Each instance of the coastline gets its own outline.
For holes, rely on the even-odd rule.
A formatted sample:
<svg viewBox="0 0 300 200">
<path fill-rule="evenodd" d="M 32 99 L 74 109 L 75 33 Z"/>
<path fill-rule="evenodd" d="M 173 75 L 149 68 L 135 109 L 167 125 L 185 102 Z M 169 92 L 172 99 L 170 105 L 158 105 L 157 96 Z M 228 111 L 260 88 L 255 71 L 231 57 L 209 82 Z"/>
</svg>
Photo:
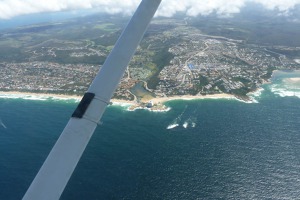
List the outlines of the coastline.
<svg viewBox="0 0 300 200">
<path fill-rule="evenodd" d="M 28 92 L 10 91 L 0 91 L 0 98 L 19 98 L 23 99 L 42 100 L 52 99 L 57 100 L 72 100 L 79 101 L 81 100 L 83 96 L 75 95 L 54 94 L 48 93 L 40 93 Z M 134 101 L 130 101 L 119 99 L 111 99 L 111 101 L 112 103 L 117 105 L 120 104 L 126 104 L 131 105 L 136 103 Z"/>
<path fill-rule="evenodd" d="M 263 87 L 260 87 L 255 90 L 248 93 L 246 97 L 241 96 L 241 97 L 230 94 L 225 93 L 202 95 L 181 95 L 166 97 L 157 97 L 150 99 L 146 101 L 138 102 L 135 100 L 129 101 L 131 100 L 115 99 L 111 99 L 111 105 L 127 107 L 127 110 L 132 111 L 139 109 L 143 109 L 158 112 L 164 112 L 170 110 L 165 104 L 167 102 L 177 100 L 187 100 L 210 99 L 230 99 L 240 101 L 246 103 L 257 103 L 254 97 L 258 97 L 264 89 Z M 16 91 L 0 91 L 0 98 L 5 99 L 14 99 L 37 100 L 55 100 L 79 102 L 82 98 L 82 96 L 76 95 L 70 95 L 47 93 L 24 92 Z M 271 84 L 273 79 L 277 72 L 278 73 L 285 72 L 281 70 L 273 70 L 271 77 L 263 82 L 262 85 Z M 299 78 L 297 77 L 288 79 L 292 82 L 299 82 Z M 300 73 L 300 70 L 293 70 L 293 72 Z"/>
<path fill-rule="evenodd" d="M 14 91 L 0 91 L 0 98 L 2 97 L 3 98 L 7 97 L 16 98 L 30 97 L 30 96 L 42 98 L 49 98 L 65 100 L 72 99 L 81 100 L 82 96 L 74 95 L 55 94 L 45 93 L 24 92 Z M 178 100 L 186 100 L 207 99 L 232 99 L 236 98 L 234 95 L 223 93 L 220 94 L 202 95 L 195 96 L 191 95 L 181 95 L 168 97 L 164 97 L 154 98 L 149 101 L 151 101 L 155 104 L 164 103 L 169 101 Z M 115 104 L 122 104 L 120 103 L 129 104 L 137 104 L 137 102 L 133 101 L 118 99 L 111 99 L 111 102 Z"/>
<path fill-rule="evenodd" d="M 234 95 L 222 93 L 220 94 L 202 95 L 195 96 L 191 95 L 187 95 L 177 96 L 166 97 L 154 98 L 150 100 L 154 104 L 162 104 L 169 101 L 180 100 L 189 100 L 206 99 L 236 99 L 236 97 Z"/>
<path fill-rule="evenodd" d="M 0 98 L 16 98 L 36 100 L 45 100 L 49 99 L 64 100 L 73 100 L 80 101 L 81 97 L 82 96 L 70 95 L 59 94 L 41 93 L 28 92 L 10 91 L 0 91 Z"/>
<path fill-rule="evenodd" d="M 196 96 L 188 95 L 166 97 L 154 98 L 147 102 L 143 102 L 139 103 L 135 101 L 131 101 L 119 99 L 111 99 L 112 106 L 113 105 L 129 107 L 127 110 L 132 111 L 139 109 L 143 109 L 155 112 L 165 112 L 171 109 L 163 104 L 170 101 L 179 100 L 186 100 L 209 99 L 233 99 L 240 100 L 233 95 L 229 94 L 221 93 L 222 94 L 200 95 Z M 77 102 L 81 100 L 82 96 L 58 94 L 42 93 L 24 92 L 14 91 L 0 91 L 0 98 L 15 99 L 38 100 L 73 100 Z M 150 107 L 147 106 L 148 102 L 150 102 L 154 105 Z"/>
</svg>

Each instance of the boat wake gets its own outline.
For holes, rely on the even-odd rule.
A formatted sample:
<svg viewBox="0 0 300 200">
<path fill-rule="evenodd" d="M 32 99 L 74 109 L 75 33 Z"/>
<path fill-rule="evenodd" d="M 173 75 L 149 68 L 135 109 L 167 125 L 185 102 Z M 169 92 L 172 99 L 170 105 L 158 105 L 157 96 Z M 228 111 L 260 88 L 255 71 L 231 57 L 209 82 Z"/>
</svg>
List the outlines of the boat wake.
<svg viewBox="0 0 300 200">
<path fill-rule="evenodd" d="M 195 123 L 196 119 L 193 117 L 188 118 L 185 122 L 184 122 L 182 126 L 185 128 L 185 129 L 189 127 L 194 128 L 196 127 L 196 121 Z"/>
<path fill-rule="evenodd" d="M 169 125 L 168 125 L 167 129 L 171 129 L 175 128 L 179 126 L 179 124 L 171 124 Z"/>
<path fill-rule="evenodd" d="M 185 128 L 187 128 L 189 124 L 187 123 L 189 122 L 184 122 L 184 124 L 182 126 Z"/>
<path fill-rule="evenodd" d="M 6 125 L 5 125 L 1 119 L 0 120 L 0 124 L 3 128 L 7 129 Z"/>
<path fill-rule="evenodd" d="M 167 126 L 167 129 L 173 129 L 179 126 L 179 124 L 181 121 L 182 116 L 185 112 L 187 108 L 187 104 L 185 107 L 185 108 L 182 113 L 177 116 L 172 122 L 172 123 Z"/>
<path fill-rule="evenodd" d="M 182 113 L 177 116 L 167 127 L 166 129 L 173 129 L 177 127 L 181 126 L 185 129 L 190 128 L 188 127 L 193 128 L 197 127 L 196 126 L 196 117 L 191 117 L 194 116 L 196 111 L 193 112 L 192 116 L 188 117 L 186 120 L 182 120 L 184 113 L 186 112 L 187 106 L 186 106 Z"/>
</svg>

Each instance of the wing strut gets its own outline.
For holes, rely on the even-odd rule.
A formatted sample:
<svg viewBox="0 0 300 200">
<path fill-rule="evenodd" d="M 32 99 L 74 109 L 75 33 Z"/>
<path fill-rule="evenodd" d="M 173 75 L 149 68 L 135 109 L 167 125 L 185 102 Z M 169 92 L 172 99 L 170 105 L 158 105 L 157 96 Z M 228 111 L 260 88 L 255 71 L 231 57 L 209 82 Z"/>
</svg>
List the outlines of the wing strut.
<svg viewBox="0 0 300 200">
<path fill-rule="evenodd" d="M 59 138 L 27 191 L 22 200 L 55 200 L 59 199 L 79 160 L 102 116 L 108 104 L 125 71 L 128 64 L 133 55 L 145 32 L 161 1 L 162 0 L 143 0 L 125 29 L 116 43 L 115 46 L 90 86 L 87 92 L 82 99 Z"/>
</svg>

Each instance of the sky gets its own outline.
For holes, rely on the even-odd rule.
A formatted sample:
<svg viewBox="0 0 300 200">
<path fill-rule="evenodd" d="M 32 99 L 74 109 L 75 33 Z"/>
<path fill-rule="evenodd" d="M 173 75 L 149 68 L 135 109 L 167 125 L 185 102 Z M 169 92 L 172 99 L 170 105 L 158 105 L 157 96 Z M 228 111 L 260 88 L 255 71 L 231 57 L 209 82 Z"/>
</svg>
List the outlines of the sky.
<svg viewBox="0 0 300 200">
<path fill-rule="evenodd" d="M 142 0 L 0 0 L 0 20 L 5 20 L 12 19 L 15 17 L 38 13 L 53 13 L 63 11 L 73 11 L 85 9 L 98 9 L 106 13 L 113 14 L 122 13 L 128 15 L 132 14 L 141 1 Z M 161 16 L 170 17 L 179 12 L 184 13 L 188 16 L 208 15 L 212 13 L 216 13 L 221 16 L 231 16 L 240 12 L 240 10 L 251 3 L 262 5 L 265 9 L 277 11 L 280 14 L 288 15 L 295 7 L 300 5 L 300 0 L 162 0 L 162 2 L 156 16 Z"/>
</svg>

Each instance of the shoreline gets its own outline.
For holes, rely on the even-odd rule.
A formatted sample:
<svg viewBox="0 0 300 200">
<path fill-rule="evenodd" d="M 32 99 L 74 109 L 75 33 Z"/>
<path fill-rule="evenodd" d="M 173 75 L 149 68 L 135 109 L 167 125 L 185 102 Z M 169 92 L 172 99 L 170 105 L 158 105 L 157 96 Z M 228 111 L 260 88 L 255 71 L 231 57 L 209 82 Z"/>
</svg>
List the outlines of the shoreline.
<svg viewBox="0 0 300 200">
<path fill-rule="evenodd" d="M 58 99 L 56 100 L 76 100 L 80 101 L 82 97 L 81 96 L 71 95 L 58 94 L 42 93 L 27 92 L 11 91 L 0 91 L 0 98 L 16 98 L 37 100 Z"/>
<path fill-rule="evenodd" d="M 138 109 L 142 109 L 157 112 L 165 112 L 171 109 L 164 104 L 167 102 L 177 100 L 181 100 L 185 101 L 187 100 L 214 99 L 230 99 L 240 101 L 246 103 L 257 103 L 255 97 L 259 96 L 264 89 L 262 85 L 272 84 L 272 79 L 277 73 L 282 72 L 284 73 L 286 71 L 278 70 L 274 70 L 271 75 L 270 79 L 264 80 L 261 86 L 255 90 L 248 93 L 245 97 L 241 96 L 236 96 L 232 94 L 222 93 L 217 94 L 199 95 L 181 95 L 166 97 L 158 97 L 150 99 L 146 101 L 138 102 L 135 100 L 131 100 L 116 99 L 114 98 L 110 100 L 111 104 L 116 106 L 127 107 L 127 111 L 133 111 Z M 48 93 L 22 92 L 18 91 L 0 91 L 0 99 L 13 99 L 36 100 L 40 100 L 44 101 L 49 100 L 57 100 L 66 101 L 70 100 L 73 101 L 78 102 L 82 99 L 83 95 L 82 96 L 76 95 L 71 95 Z M 288 78 L 292 82 L 299 82 L 300 78 L 296 77 Z M 300 70 L 293 70 L 293 72 L 300 73 Z"/>
<path fill-rule="evenodd" d="M 133 111 L 138 109 L 142 109 L 151 111 L 156 112 L 166 112 L 171 109 L 163 104 L 170 101 L 179 100 L 186 100 L 209 99 L 231 99 L 240 100 L 233 95 L 229 94 L 221 93 L 222 94 L 202 95 L 195 96 L 189 95 L 175 96 L 167 97 L 153 98 L 147 102 L 143 102 L 139 103 L 135 101 L 131 101 L 119 99 L 111 99 L 112 105 L 123 106 L 128 107 L 127 111 Z M 0 91 L 0 98 L 14 99 L 37 100 L 50 100 L 48 99 L 57 100 L 74 100 L 77 102 L 81 101 L 82 96 L 74 95 L 53 94 L 47 93 L 22 92 L 16 91 Z M 147 108 L 147 104 L 152 101 L 153 106 Z"/>
<path fill-rule="evenodd" d="M 74 95 L 55 94 L 45 93 L 24 92 L 14 91 L 0 91 L 0 98 L 25 98 L 34 97 L 42 99 L 48 99 L 69 100 L 81 100 L 82 96 Z M 167 97 L 160 97 L 151 99 L 147 102 L 151 102 L 150 101 L 154 104 L 161 104 L 169 101 L 180 100 L 187 100 L 208 99 L 235 99 L 237 98 L 233 95 L 224 93 L 219 93 L 221 94 L 201 95 L 196 96 L 190 95 L 182 95 Z M 121 104 L 138 105 L 139 103 L 132 101 L 120 99 L 114 99 L 114 98 L 110 101 L 114 104 Z M 146 102 L 140 102 L 143 103 L 148 103 Z M 34 99 L 36 98 L 31 98 Z"/>
<path fill-rule="evenodd" d="M 179 100 L 189 100 L 206 99 L 237 99 L 234 95 L 223 93 L 219 94 L 203 95 L 194 96 L 192 95 L 173 96 L 169 97 L 164 97 L 154 98 L 150 100 L 153 104 L 162 104 L 170 101 Z"/>
<path fill-rule="evenodd" d="M 76 95 L 68 95 L 60 94 L 42 93 L 27 92 L 11 91 L 0 91 L 0 98 L 18 98 L 23 99 L 42 100 L 52 99 L 61 100 L 74 100 L 79 101 L 82 99 L 83 95 L 82 96 Z M 111 101 L 112 103 L 117 105 L 120 104 L 130 104 L 128 105 L 135 104 L 135 102 L 134 101 L 130 101 L 119 99 L 111 99 Z"/>
</svg>

